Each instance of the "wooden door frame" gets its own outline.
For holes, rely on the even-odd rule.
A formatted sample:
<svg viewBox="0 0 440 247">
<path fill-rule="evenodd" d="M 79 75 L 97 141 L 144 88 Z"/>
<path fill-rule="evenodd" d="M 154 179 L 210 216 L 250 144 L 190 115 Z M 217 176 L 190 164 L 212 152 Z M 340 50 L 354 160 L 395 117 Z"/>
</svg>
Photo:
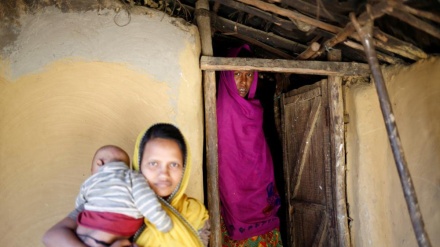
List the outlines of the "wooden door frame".
<svg viewBox="0 0 440 247">
<path fill-rule="evenodd" d="M 263 71 L 282 73 L 293 73 L 315 75 L 333 75 L 342 76 L 346 75 L 357 76 L 367 76 L 371 73 L 367 64 L 362 63 L 342 62 L 295 61 L 278 59 L 268 59 L 248 58 L 244 59 L 238 58 L 219 58 L 213 57 L 212 50 L 212 44 L 210 39 L 209 16 L 204 13 L 210 10 L 206 0 L 197 0 L 205 6 L 197 8 L 200 16 L 203 20 L 198 20 L 199 31 L 201 32 L 202 54 L 200 61 L 201 69 L 203 73 L 205 126 L 206 130 L 205 138 L 206 148 L 206 162 L 208 186 L 208 203 L 210 214 L 211 230 L 212 230 L 210 246 L 221 246 L 220 235 L 220 218 L 218 186 L 217 132 L 215 104 L 216 105 L 215 71 L 228 70 L 232 70 L 253 69 Z M 338 179 L 344 178 L 344 189 L 339 191 L 336 195 L 337 205 L 342 204 L 345 200 L 345 168 L 344 175 L 337 176 Z M 344 246 L 349 246 L 349 232 L 347 224 L 338 223 L 341 229 L 346 229 L 343 238 L 346 245 Z M 336 208 L 346 220 L 348 217 L 343 205 Z M 218 62 L 213 65 L 208 62 L 212 60 Z M 336 119 L 334 123 L 341 121 Z M 343 199 L 338 198 L 342 195 Z M 342 164 L 345 166 L 345 160 Z M 333 119 L 333 115 L 329 118 Z"/>
<path fill-rule="evenodd" d="M 350 234 L 348 226 L 347 197 L 346 199 L 346 175 L 345 142 L 344 111 L 342 89 L 342 77 L 328 77 L 329 103 L 330 138 L 332 143 L 331 148 L 331 159 L 332 169 L 336 170 L 332 173 L 335 187 L 333 192 L 334 194 L 334 207 L 337 215 L 336 220 L 337 218 L 336 226 L 338 230 L 338 241 L 342 247 L 351 246 L 350 241 Z"/>
<path fill-rule="evenodd" d="M 351 246 L 350 237 L 350 233 L 348 223 L 348 216 L 346 190 L 346 170 L 345 147 L 345 125 L 344 118 L 345 112 L 342 82 L 342 76 L 328 76 L 329 115 L 330 127 L 330 136 L 332 144 L 331 157 L 331 161 L 335 170 L 333 174 L 335 183 L 334 194 L 334 206 L 337 216 L 337 220 L 336 224 L 338 236 L 338 241 L 341 247 Z M 341 50 L 334 49 L 328 52 L 328 61 L 341 61 Z"/>
</svg>

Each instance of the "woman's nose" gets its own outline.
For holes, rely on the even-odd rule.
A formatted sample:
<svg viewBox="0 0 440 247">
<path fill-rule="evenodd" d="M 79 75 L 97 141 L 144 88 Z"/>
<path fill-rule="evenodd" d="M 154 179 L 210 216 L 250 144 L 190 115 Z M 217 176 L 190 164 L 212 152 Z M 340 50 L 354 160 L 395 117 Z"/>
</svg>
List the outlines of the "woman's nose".
<svg viewBox="0 0 440 247">
<path fill-rule="evenodd" d="M 161 166 L 160 169 L 159 174 L 163 176 L 169 176 L 169 171 L 167 166 Z"/>
<path fill-rule="evenodd" d="M 241 75 L 239 78 L 239 84 L 241 85 L 245 85 L 245 79 L 246 79 L 244 75 Z"/>
</svg>

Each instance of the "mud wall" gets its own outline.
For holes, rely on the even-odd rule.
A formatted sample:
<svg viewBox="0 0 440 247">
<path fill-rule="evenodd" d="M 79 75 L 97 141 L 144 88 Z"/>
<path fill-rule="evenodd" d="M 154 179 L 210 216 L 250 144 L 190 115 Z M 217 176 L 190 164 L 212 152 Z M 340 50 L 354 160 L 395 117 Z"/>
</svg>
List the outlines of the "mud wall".
<svg viewBox="0 0 440 247">
<path fill-rule="evenodd" d="M 346 139 L 347 143 L 347 179 L 349 210 L 351 220 L 351 239 L 354 246 L 417 246 L 414 234 L 387 135 L 375 87 L 371 84 L 359 84 L 345 87 L 346 108 L 350 121 L 347 127 Z M 440 246 L 440 236 L 437 231 L 440 227 L 440 168 L 440 58 L 433 58 L 415 63 L 408 67 L 388 67 L 383 70 L 403 148 L 415 188 L 427 231 L 433 246 Z"/>
<path fill-rule="evenodd" d="M 0 148 L 0 193 L 2 197 L 0 208 L 0 242 L 13 246 L 42 246 L 41 237 L 48 228 L 66 215 L 74 206 L 74 200 L 81 184 L 89 175 L 92 156 L 97 148 L 106 144 L 115 144 L 121 146 L 131 155 L 136 137 L 145 128 L 156 122 L 170 122 L 179 126 L 189 142 L 193 160 L 192 182 L 188 188 L 188 195 L 203 200 L 202 162 L 203 142 L 203 122 L 201 76 L 199 68 L 200 45 L 197 28 L 148 8 L 132 8 L 129 15 L 121 6 L 71 11 L 54 6 L 46 6 L 15 16 L 10 23 L 1 26 L 2 42 L 0 48 Z"/>
</svg>

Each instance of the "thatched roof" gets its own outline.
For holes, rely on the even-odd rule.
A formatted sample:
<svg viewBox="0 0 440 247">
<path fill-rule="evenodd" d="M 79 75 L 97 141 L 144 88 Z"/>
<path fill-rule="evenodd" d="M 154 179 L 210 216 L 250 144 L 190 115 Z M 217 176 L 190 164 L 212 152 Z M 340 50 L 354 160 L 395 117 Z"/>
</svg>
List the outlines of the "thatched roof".
<svg viewBox="0 0 440 247">
<path fill-rule="evenodd" d="M 357 34 L 353 30 L 349 16 L 352 12 L 360 22 L 374 18 L 374 40 L 378 54 L 379 62 L 387 64 L 410 63 L 440 52 L 440 2 L 433 0 L 393 1 L 334 0 L 210 0 L 211 25 L 214 32 L 213 37 L 214 51 L 221 54 L 223 46 L 239 42 L 251 43 L 258 51 L 258 57 L 270 58 L 326 60 L 325 52 L 332 48 L 342 49 L 342 61 L 349 61 L 366 62 L 364 51 Z M 193 12 L 196 0 L 167 0 L 166 8 L 161 0 L 156 6 L 160 9 L 166 9 L 171 15 L 183 17 L 189 22 L 194 22 Z M 150 6 L 157 2 L 153 0 L 133 0 L 134 4 Z"/>
</svg>

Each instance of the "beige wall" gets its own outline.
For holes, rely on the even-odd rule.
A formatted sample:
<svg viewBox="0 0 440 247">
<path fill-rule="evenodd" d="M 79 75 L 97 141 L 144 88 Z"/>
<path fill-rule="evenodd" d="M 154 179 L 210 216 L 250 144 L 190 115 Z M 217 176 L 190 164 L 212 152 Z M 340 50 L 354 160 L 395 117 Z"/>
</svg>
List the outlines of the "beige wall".
<svg viewBox="0 0 440 247">
<path fill-rule="evenodd" d="M 350 118 L 350 122 L 347 126 L 347 168 L 348 196 L 350 216 L 353 220 L 351 224 L 352 235 L 352 243 L 356 246 L 417 246 L 397 172 L 387 135 L 374 84 L 351 85 L 346 88 L 346 108 Z M 440 58 L 421 61 L 409 67 L 390 67 L 384 70 L 385 79 L 403 146 L 405 155 L 414 184 L 427 231 L 433 246 L 440 246 L 440 210 L 440 82 Z"/>
<path fill-rule="evenodd" d="M 132 155 L 134 142 L 139 132 L 155 122 L 164 121 L 178 125 L 190 143 L 194 166 L 191 183 L 188 189 L 188 195 L 203 200 L 202 164 L 203 140 L 203 122 L 201 76 L 199 65 L 200 46 L 198 33 L 195 27 L 167 17 L 163 13 L 145 9 L 132 9 L 130 23 L 122 28 L 114 23 L 115 12 L 111 8 L 98 11 L 68 12 L 64 13 L 54 7 L 46 7 L 31 15 L 22 14 L 12 31 L 3 26 L 0 33 L 14 33 L 14 38 L 1 47 L 0 70 L 0 190 L 1 197 L 0 212 L 0 242 L 15 247 L 42 246 L 41 237 L 45 230 L 62 218 L 74 207 L 74 200 L 81 184 L 89 175 L 92 156 L 97 147 L 107 144 L 119 145 Z"/>
</svg>

